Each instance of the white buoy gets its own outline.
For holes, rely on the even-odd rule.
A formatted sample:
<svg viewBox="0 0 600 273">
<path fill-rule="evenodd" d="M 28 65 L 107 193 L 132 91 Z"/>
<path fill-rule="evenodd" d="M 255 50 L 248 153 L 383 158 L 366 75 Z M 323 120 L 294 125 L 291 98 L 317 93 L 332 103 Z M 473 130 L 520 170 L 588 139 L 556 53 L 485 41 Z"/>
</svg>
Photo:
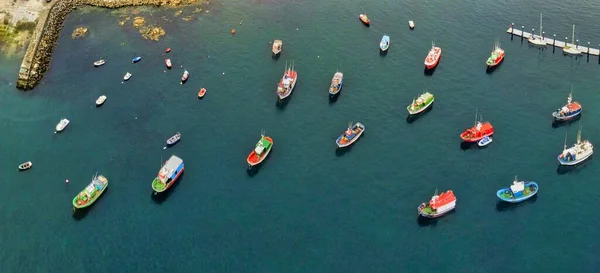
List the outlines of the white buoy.
<svg viewBox="0 0 600 273">
<path fill-rule="evenodd" d="M 223 72 L 222 75 L 225 75 L 225 72 Z"/>
<path fill-rule="evenodd" d="M 67 183 L 68 185 L 69 181 L 68 178 L 67 180 L 66 178 L 65 183 Z"/>
<path fill-rule="evenodd" d="M 139 118 L 135 117 L 136 120 Z"/>
<path fill-rule="evenodd" d="M 166 147 L 163 147 L 163 151 L 164 150 L 168 147 L 164 146 Z"/>
</svg>

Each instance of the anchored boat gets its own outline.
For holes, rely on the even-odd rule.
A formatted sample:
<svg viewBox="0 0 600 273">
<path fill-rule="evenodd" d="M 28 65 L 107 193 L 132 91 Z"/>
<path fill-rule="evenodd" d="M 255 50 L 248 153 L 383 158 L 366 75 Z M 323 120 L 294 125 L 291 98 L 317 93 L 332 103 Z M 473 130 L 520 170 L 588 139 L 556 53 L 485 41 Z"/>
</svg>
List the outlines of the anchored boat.
<svg viewBox="0 0 600 273">
<path fill-rule="evenodd" d="M 539 187 L 537 183 L 533 181 L 518 181 L 517 176 L 515 176 L 513 183 L 510 187 L 502 188 L 497 191 L 497 197 L 503 201 L 511 203 L 516 203 L 521 202 L 530 198 L 537 194 Z"/>
<path fill-rule="evenodd" d="M 540 13 L 540 24 L 539 33 L 540 33 L 537 37 L 533 32 L 529 38 L 528 37 L 528 42 L 532 44 L 533 45 L 538 46 L 545 47 L 547 43 L 546 42 L 544 38 L 541 36 L 543 35 L 542 28 L 542 13 Z"/>
<path fill-rule="evenodd" d="M 28 161 L 23 163 L 18 166 L 18 169 L 22 171 L 25 170 L 30 169 L 32 166 L 32 162 L 30 161 Z"/>
<path fill-rule="evenodd" d="M 593 154 L 593 145 L 587 140 L 581 140 L 581 128 L 579 128 L 577 136 L 577 142 L 571 147 L 567 149 L 566 142 L 566 135 L 565 140 L 564 148 L 562 153 L 558 155 L 557 159 L 561 165 L 573 166 L 578 164 L 582 162 L 588 158 Z"/>
<path fill-rule="evenodd" d="M 198 98 L 201 99 L 203 98 L 206 92 L 206 89 L 205 88 L 201 88 L 198 93 Z"/>
<path fill-rule="evenodd" d="M 173 185 L 177 180 L 184 170 L 184 164 L 182 159 L 174 155 L 172 155 L 165 163 L 161 168 L 157 176 L 152 183 L 152 187 L 154 191 L 154 195 L 165 191 Z"/>
<path fill-rule="evenodd" d="M 182 84 L 186 82 L 189 76 L 189 72 L 186 70 L 185 70 L 182 76 L 180 84 Z"/>
<path fill-rule="evenodd" d="M 567 99 L 567 104 L 553 112 L 552 115 L 555 121 L 565 121 L 570 120 L 580 115 L 582 111 L 582 107 L 580 103 L 577 101 L 573 102 L 572 99 L 572 90 Z"/>
<path fill-rule="evenodd" d="M 492 144 L 493 139 L 491 137 L 487 136 L 485 136 L 485 137 L 478 141 L 478 145 L 479 147 L 483 147 L 489 145 L 491 142 Z"/>
<path fill-rule="evenodd" d="M 107 96 L 103 95 L 101 95 L 96 101 L 96 106 L 98 107 L 102 105 L 103 105 L 107 98 Z"/>
<path fill-rule="evenodd" d="M 380 42 L 380 49 L 382 52 L 386 52 L 388 49 L 390 45 L 390 37 L 387 35 L 383 35 L 383 36 Z"/>
<path fill-rule="evenodd" d="M 407 109 L 410 115 L 415 115 L 421 113 L 430 107 L 434 101 L 434 95 L 428 92 L 421 94 L 416 100 L 414 98 L 413 101 L 409 106 L 408 104 Z"/>
<path fill-rule="evenodd" d="M 359 20 L 364 24 L 367 26 L 370 26 L 370 21 L 366 14 L 360 14 L 359 16 Z"/>
<path fill-rule="evenodd" d="M 255 146 L 255 149 L 248 155 L 247 160 L 249 167 L 255 166 L 263 162 L 270 152 L 274 144 L 273 140 L 269 136 L 265 136 L 263 131 L 261 137 Z"/>
<path fill-rule="evenodd" d="M 141 59 L 141 57 L 137 56 L 139 57 L 136 57 L 132 59 L 132 63 L 136 63 L 140 61 Z"/>
<path fill-rule="evenodd" d="M 455 208 L 456 204 L 456 198 L 451 189 L 438 195 L 436 189 L 436 192 L 428 203 L 422 203 L 418 208 L 418 213 L 422 216 L 428 218 L 436 218 L 442 216 L 447 213 L 451 211 Z"/>
<path fill-rule="evenodd" d="M 129 80 L 131 78 L 132 74 L 128 72 L 124 75 L 123 80 L 125 81 Z"/>
<path fill-rule="evenodd" d="M 171 48 L 166 48 L 165 53 L 167 53 L 171 52 Z"/>
<path fill-rule="evenodd" d="M 177 132 L 176 134 L 169 138 L 166 142 L 167 146 L 171 146 L 175 144 L 180 141 L 181 137 L 181 133 Z"/>
<path fill-rule="evenodd" d="M 170 69 L 171 69 L 172 66 L 171 61 L 168 57 L 166 60 L 165 58 L 165 63 L 167 68 Z"/>
<path fill-rule="evenodd" d="M 280 100 L 282 100 L 288 97 L 292 92 L 294 88 L 297 81 L 297 73 L 294 69 L 294 65 L 293 64 L 289 67 L 287 67 L 287 63 L 286 62 L 286 67 L 284 71 L 284 74 L 278 85 L 277 90 L 277 94 Z"/>
<path fill-rule="evenodd" d="M 460 136 L 464 142 L 477 142 L 487 136 L 492 136 L 494 133 L 494 128 L 490 122 L 483 122 L 481 116 L 480 121 L 477 121 L 477 112 L 476 115 L 475 126 L 465 130 Z"/>
<path fill-rule="evenodd" d="M 64 130 L 65 128 L 70 122 L 68 119 L 64 118 L 62 118 L 56 126 L 56 128 L 55 126 L 56 132 L 60 132 Z"/>
<path fill-rule="evenodd" d="M 580 55 L 582 52 L 578 49 L 576 44 L 575 43 L 574 35 L 575 25 L 573 25 L 572 38 L 571 44 L 570 45 L 565 42 L 565 46 L 563 47 L 563 51 L 565 54 L 576 55 Z"/>
<path fill-rule="evenodd" d="M 340 136 L 336 139 L 336 143 L 339 148 L 342 148 L 347 147 L 353 144 L 364 133 L 365 127 L 362 123 L 358 122 L 353 125 L 350 123 L 346 131 Z"/>
<path fill-rule="evenodd" d="M 94 62 L 94 67 L 98 67 L 103 65 L 105 64 L 105 60 L 103 59 L 99 60 Z"/>
<path fill-rule="evenodd" d="M 442 51 L 441 47 L 436 47 L 434 43 L 435 42 L 432 42 L 432 46 L 426 57 L 424 62 L 426 69 L 430 70 L 431 69 L 435 68 L 438 64 L 441 57 Z"/>
<path fill-rule="evenodd" d="M 78 209 L 80 209 L 91 206 L 95 202 L 98 200 L 98 199 L 106 189 L 108 185 L 108 179 L 101 175 L 95 175 L 89 185 L 76 196 L 74 198 L 72 202 L 73 206 L 74 213 Z"/>
<path fill-rule="evenodd" d="M 338 71 L 334 74 L 331 83 L 329 90 L 330 97 L 334 97 L 335 96 L 342 90 L 343 84 L 343 73 Z"/>
<path fill-rule="evenodd" d="M 413 21 L 411 19 L 409 22 L 408 20 L 409 27 L 411 30 L 415 28 L 415 25 Z"/>
<path fill-rule="evenodd" d="M 274 40 L 273 44 L 272 45 L 272 53 L 274 56 L 279 55 L 282 50 L 282 46 L 283 44 L 282 40 Z"/>
<path fill-rule="evenodd" d="M 496 66 L 502 62 L 504 58 L 505 54 L 504 50 L 500 47 L 500 43 L 497 40 L 491 53 L 491 56 L 487 59 L 486 64 L 488 68 L 488 69 Z"/>
</svg>

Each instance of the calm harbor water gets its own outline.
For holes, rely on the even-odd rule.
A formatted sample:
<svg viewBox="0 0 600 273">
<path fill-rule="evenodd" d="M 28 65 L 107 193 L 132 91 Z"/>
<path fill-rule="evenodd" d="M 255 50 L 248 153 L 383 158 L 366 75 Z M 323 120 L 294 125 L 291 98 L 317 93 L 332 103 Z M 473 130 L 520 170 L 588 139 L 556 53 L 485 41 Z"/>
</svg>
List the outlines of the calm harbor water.
<svg viewBox="0 0 600 273">
<path fill-rule="evenodd" d="M 599 205 L 598 164 L 594 158 L 579 168 L 559 170 L 556 158 L 568 133 L 568 146 L 574 142 L 579 122 L 553 128 L 550 113 L 564 104 L 573 84 L 575 97 L 585 108 L 580 120 L 584 138 L 600 146 L 598 57 L 566 58 L 559 50 L 537 50 L 504 33 L 510 23 L 537 29 L 539 12 L 544 12 L 544 30 L 564 39 L 576 23 L 578 40 L 600 44 L 599 6 L 592 1 L 536 1 L 525 3 L 486 0 L 448 1 L 255 1 L 223 0 L 193 21 L 160 22 L 168 34 L 158 42 L 142 40 L 132 27 L 119 27 L 116 13 L 102 9 L 83 8 L 69 15 L 44 82 L 31 92 L 19 92 L 14 87 L 21 58 L 0 57 L 0 129 L 4 132 L 0 160 L 3 188 L 0 194 L 0 272 L 407 272 L 599 272 L 597 229 L 600 221 L 591 211 Z M 161 164 L 173 153 L 184 159 L 187 170 L 174 189 L 164 199 L 151 199 L 151 183 Z M 436 191 L 452 189 L 458 198 L 456 212 L 435 221 L 418 221 L 416 208 Z M 96 172 L 109 178 L 109 189 L 83 217 L 72 218 L 71 201 Z M 459 134 L 473 124 L 476 109 L 496 127 L 494 143 L 484 149 L 461 149 Z M 514 207 L 499 203 L 494 192 L 511 183 L 514 175 L 539 182 L 540 192 L 536 198 Z M 245 159 L 263 130 L 275 140 L 273 152 L 255 175 L 247 174 Z M 293 60 L 300 80 L 288 102 L 278 106 L 275 88 L 287 61 Z M 351 120 L 366 124 L 365 136 L 344 153 L 336 152 L 335 140 Z M 408 124 L 406 106 L 425 89 L 437 96 L 433 110 Z M 443 50 L 442 61 L 431 76 L 423 73 L 423 61 L 433 39 Z M 492 74 L 485 71 L 485 62 L 497 38 L 508 56 Z M 344 88 L 337 102 L 329 103 L 327 89 L 336 69 L 344 72 Z M 284 40 L 282 57 L 272 60 L 269 43 L 276 38 Z M 71 40 L 70 31 L 81 24 L 91 29 L 88 38 Z M 141 15 L 157 22 L 174 12 L 150 9 Z M 387 55 L 379 55 L 378 43 L 383 33 L 391 36 L 391 46 Z M 164 141 L 179 130 L 183 141 L 164 151 Z M 64 116 L 72 122 L 62 134 L 54 134 L 54 126 Z M 173 69 L 165 72 L 163 51 L 170 46 Z M 373 25 L 366 29 L 356 18 L 360 12 L 368 13 Z M 17 165 L 30 159 L 35 166 L 27 172 L 16 172 Z M 109 96 L 105 105 L 97 109 L 93 102 L 102 94 Z M 186 85 L 178 84 L 184 68 L 192 73 Z M 195 97 L 200 86 L 209 90 L 203 101 Z M 103 57 L 107 64 L 93 69 L 92 62 Z M 125 72 L 134 74 L 129 82 L 121 83 Z M 408 29 L 407 20 L 417 23 L 414 32 Z M 130 64 L 134 56 L 142 56 L 140 63 Z"/>
</svg>

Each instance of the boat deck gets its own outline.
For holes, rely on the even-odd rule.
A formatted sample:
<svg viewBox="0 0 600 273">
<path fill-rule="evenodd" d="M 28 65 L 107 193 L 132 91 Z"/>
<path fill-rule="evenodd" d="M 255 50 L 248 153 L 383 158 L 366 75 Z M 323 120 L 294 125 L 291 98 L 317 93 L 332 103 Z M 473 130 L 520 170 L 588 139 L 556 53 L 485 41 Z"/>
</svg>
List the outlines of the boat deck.
<svg viewBox="0 0 600 273">
<path fill-rule="evenodd" d="M 600 56 L 600 49 L 593 48 L 579 45 L 576 46 L 570 43 L 552 39 L 547 37 L 542 37 L 547 44 L 547 45 L 556 47 L 563 48 L 567 45 L 574 47 L 582 52 L 582 54 L 587 54 L 596 56 Z M 510 27 L 507 29 L 507 33 L 528 39 L 533 35 L 528 32 Z M 538 35 L 532 34 L 536 37 L 542 38 Z"/>
</svg>

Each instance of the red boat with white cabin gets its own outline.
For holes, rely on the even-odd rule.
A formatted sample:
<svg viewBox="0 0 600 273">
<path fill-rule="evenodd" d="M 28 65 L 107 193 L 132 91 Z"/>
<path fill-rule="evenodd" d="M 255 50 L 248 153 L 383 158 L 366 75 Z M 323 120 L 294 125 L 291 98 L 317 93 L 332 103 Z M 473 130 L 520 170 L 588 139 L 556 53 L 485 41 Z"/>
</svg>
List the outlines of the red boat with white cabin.
<svg viewBox="0 0 600 273">
<path fill-rule="evenodd" d="M 432 43 L 432 47 L 428 53 L 427 57 L 425 59 L 424 63 L 427 69 L 431 69 L 435 68 L 438 64 L 441 57 L 442 51 L 441 47 L 436 47 L 433 41 Z"/>
<path fill-rule="evenodd" d="M 451 189 L 438 195 L 436 190 L 436 192 L 428 203 L 422 203 L 418 208 L 418 213 L 422 216 L 428 218 L 436 218 L 441 216 L 455 209 L 456 203 L 456 198 Z"/>
<path fill-rule="evenodd" d="M 486 121 L 486 122 L 476 120 L 474 126 L 470 128 L 465 130 L 460 136 L 464 142 L 477 142 L 487 136 L 488 138 L 494 134 L 494 129 L 491 123 Z M 477 113 L 476 116 L 477 118 Z"/>
<path fill-rule="evenodd" d="M 280 100 L 282 100 L 288 97 L 292 92 L 295 86 L 297 79 L 297 72 L 294 70 L 293 63 L 292 66 L 288 67 L 286 62 L 286 67 L 284 71 L 284 74 L 278 85 L 277 90 L 277 94 Z"/>
</svg>

